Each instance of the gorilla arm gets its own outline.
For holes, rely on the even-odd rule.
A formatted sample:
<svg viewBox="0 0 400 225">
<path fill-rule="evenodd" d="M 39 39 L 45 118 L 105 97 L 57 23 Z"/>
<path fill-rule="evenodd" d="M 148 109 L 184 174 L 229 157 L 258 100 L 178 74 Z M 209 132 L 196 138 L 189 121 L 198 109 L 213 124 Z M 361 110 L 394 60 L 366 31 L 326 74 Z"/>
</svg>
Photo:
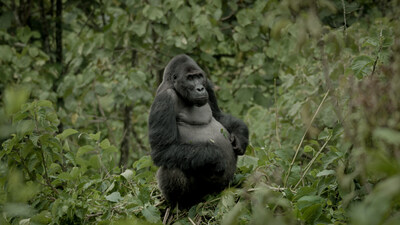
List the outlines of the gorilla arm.
<svg viewBox="0 0 400 225">
<path fill-rule="evenodd" d="M 209 97 L 209 102 L 214 118 L 222 124 L 228 131 L 231 135 L 231 139 L 232 145 L 234 150 L 237 155 L 242 155 L 244 154 L 248 144 L 249 133 L 248 128 L 244 122 L 228 114 L 222 112 L 219 107 L 217 101 L 215 94 L 213 90 L 213 85 L 211 81 L 207 80 L 206 90 L 207 90 Z"/>
<path fill-rule="evenodd" d="M 151 107 L 149 119 L 149 138 L 152 151 L 151 152 L 152 158 L 156 166 L 163 166 L 167 168 L 178 168 L 184 171 L 190 171 L 207 168 L 215 172 L 218 172 L 224 168 L 221 164 L 221 160 L 222 156 L 221 152 L 216 149 L 217 147 L 209 143 L 202 143 L 194 144 L 180 143 L 176 119 L 176 104 L 178 96 L 176 95 L 175 91 L 171 89 L 166 90 L 158 93 Z"/>
</svg>

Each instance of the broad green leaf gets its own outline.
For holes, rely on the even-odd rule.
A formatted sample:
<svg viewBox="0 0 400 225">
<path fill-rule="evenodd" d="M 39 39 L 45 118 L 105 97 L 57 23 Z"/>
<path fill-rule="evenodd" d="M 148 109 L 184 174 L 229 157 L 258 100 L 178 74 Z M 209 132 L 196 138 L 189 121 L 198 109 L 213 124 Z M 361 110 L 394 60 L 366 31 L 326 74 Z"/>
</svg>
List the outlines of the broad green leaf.
<svg viewBox="0 0 400 225">
<path fill-rule="evenodd" d="M 132 179 L 134 174 L 132 170 L 128 169 L 126 170 L 122 173 L 121 172 L 121 176 L 123 176 L 127 181 L 128 179 L 128 181 Z"/>
<path fill-rule="evenodd" d="M 62 133 L 57 135 L 58 136 L 55 136 L 61 140 L 65 140 L 68 136 L 78 133 L 79 132 L 73 129 L 69 128 L 65 130 Z"/>
<path fill-rule="evenodd" d="M 105 191 L 105 193 L 107 193 L 112 190 L 115 186 L 115 181 L 112 183 L 111 184 Z"/>
<path fill-rule="evenodd" d="M 393 129 L 380 127 L 381 128 L 376 128 L 373 133 L 373 135 L 374 137 L 382 140 L 390 144 L 399 145 L 400 145 L 400 132 L 396 130 Z"/>
<path fill-rule="evenodd" d="M 251 15 L 248 9 L 243 9 L 239 11 L 236 15 L 237 20 L 240 25 L 244 27 L 245 26 L 251 24 Z"/>
<path fill-rule="evenodd" d="M 299 111 L 302 105 L 302 103 L 300 102 L 296 102 L 296 103 L 292 105 L 288 113 L 288 115 L 292 117 L 298 114 Z"/>
<path fill-rule="evenodd" d="M 109 195 L 105 196 L 106 199 L 111 202 L 120 202 L 118 201 L 122 200 L 122 198 L 119 192 L 117 191 L 115 192 L 114 192 Z"/>
<path fill-rule="evenodd" d="M 15 86 L 13 87 L 9 87 L 5 90 L 3 98 L 5 111 L 7 115 L 11 115 L 19 111 L 24 103 L 27 101 L 30 93 L 30 91 L 27 87 L 19 86 Z"/>
<path fill-rule="evenodd" d="M 160 223 L 161 221 L 161 216 L 160 212 L 155 206 L 151 205 L 149 205 L 144 208 L 142 212 L 143 216 L 147 219 L 146 220 L 152 223 Z"/>
<path fill-rule="evenodd" d="M 304 220 L 305 220 L 307 224 L 312 224 L 321 216 L 322 212 L 322 208 L 321 204 L 315 204 L 308 207 L 303 210 L 302 211 L 302 216 Z"/>
<path fill-rule="evenodd" d="M 82 155 L 91 151 L 94 151 L 95 148 L 93 146 L 89 145 L 87 145 L 80 147 L 78 150 L 77 155 L 78 157 Z"/>
<path fill-rule="evenodd" d="M 51 223 L 53 218 L 52 217 L 50 212 L 46 210 L 45 210 L 37 214 L 31 218 L 31 222 L 35 223 L 36 224 L 49 224 Z M 29 224 L 31 224 L 30 222 Z"/>
<path fill-rule="evenodd" d="M 144 156 L 142 157 L 138 160 L 134 162 L 133 167 L 137 169 L 135 170 L 138 170 L 149 167 L 153 164 L 151 159 L 150 156 Z"/>
<path fill-rule="evenodd" d="M 163 18 L 164 13 L 163 12 L 160 8 L 153 6 L 149 4 L 150 5 L 146 5 L 143 10 L 143 15 L 144 15 L 151 20 L 154 20 Z"/>
<path fill-rule="evenodd" d="M 259 159 L 256 157 L 245 155 L 238 157 L 238 161 L 237 164 L 238 168 L 245 169 L 243 168 L 252 169 L 257 168 Z"/>
<path fill-rule="evenodd" d="M 324 170 L 320 172 L 315 176 L 319 177 L 331 175 L 334 175 L 335 173 L 335 171 L 333 170 Z"/>
<path fill-rule="evenodd" d="M 17 216 L 20 217 L 30 217 L 35 211 L 30 205 L 23 203 L 5 203 L 2 208 L 2 212 L 6 215 L 13 217 Z"/>
<path fill-rule="evenodd" d="M 320 204 L 323 200 L 324 199 L 319 196 L 313 195 L 315 196 L 304 196 L 299 199 L 297 203 L 298 208 L 301 210 L 309 206 L 316 204 Z"/>
<path fill-rule="evenodd" d="M 183 6 L 179 8 L 176 12 L 175 16 L 183 23 L 189 23 L 192 15 L 191 13 L 191 9 L 187 6 Z"/>
<path fill-rule="evenodd" d="M 135 21 L 135 23 L 133 23 L 132 28 L 135 33 L 140 37 L 144 35 L 145 35 L 147 27 L 147 22 L 143 21 Z"/>
<path fill-rule="evenodd" d="M 100 131 L 95 134 L 89 134 L 89 137 L 94 140 L 97 141 L 101 138 L 100 137 L 101 132 Z"/>
<path fill-rule="evenodd" d="M 362 56 L 359 56 L 354 59 L 353 60 L 351 64 L 351 68 L 353 71 L 355 76 L 360 79 L 369 74 L 372 72 L 372 68 L 374 60 L 369 56 L 364 55 L 360 55 Z"/>
<path fill-rule="evenodd" d="M 104 139 L 100 144 L 100 146 L 102 149 L 106 149 L 110 147 L 110 143 L 108 139 Z"/>
<path fill-rule="evenodd" d="M 71 179 L 71 177 L 69 173 L 64 172 L 60 173 L 57 177 L 59 179 L 66 180 L 67 181 Z"/>
<path fill-rule="evenodd" d="M 239 224 L 238 221 L 239 223 L 238 219 L 240 215 L 243 208 L 244 208 L 244 204 L 242 202 L 238 202 L 228 213 L 224 214 L 222 220 L 221 224 L 224 225 L 232 225 Z"/>
<path fill-rule="evenodd" d="M 32 57 L 36 57 L 39 53 L 39 52 L 38 48 L 34 47 L 30 47 L 32 48 L 29 48 L 29 55 Z"/>
<path fill-rule="evenodd" d="M 313 147 L 309 145 L 307 145 L 305 146 L 303 151 L 306 153 L 308 152 L 312 152 L 315 151 Z"/>
<path fill-rule="evenodd" d="M 11 47 L 7 45 L 0 45 L 0 60 L 7 62 L 10 62 L 11 61 L 13 56 L 13 52 Z"/>
<path fill-rule="evenodd" d="M 53 106 L 52 102 L 48 100 L 40 100 L 36 102 L 37 106 L 46 107 L 52 108 Z"/>
<path fill-rule="evenodd" d="M 70 173 L 71 180 L 72 179 L 77 179 L 80 173 L 80 171 L 79 167 L 73 167 Z"/>
</svg>

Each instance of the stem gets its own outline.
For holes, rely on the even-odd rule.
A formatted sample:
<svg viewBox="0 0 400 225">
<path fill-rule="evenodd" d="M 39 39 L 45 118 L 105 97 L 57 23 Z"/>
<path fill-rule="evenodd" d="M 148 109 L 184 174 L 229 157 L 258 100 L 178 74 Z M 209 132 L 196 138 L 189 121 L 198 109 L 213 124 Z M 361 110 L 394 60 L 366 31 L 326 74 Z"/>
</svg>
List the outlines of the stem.
<svg viewBox="0 0 400 225">
<path fill-rule="evenodd" d="M 62 23 L 62 0 L 57 0 L 56 3 L 56 61 L 61 65 L 62 65 L 63 59 L 62 37 L 62 28 L 63 30 Z M 61 78 L 60 76 L 59 79 Z"/>
<path fill-rule="evenodd" d="M 275 109 L 275 121 L 276 125 L 275 127 L 276 137 L 278 142 L 279 148 L 281 148 L 281 144 L 280 139 L 278 127 L 279 126 L 278 113 L 277 97 L 276 90 L 277 89 L 276 84 L 276 77 L 274 80 L 274 93 Z"/>
<path fill-rule="evenodd" d="M 309 163 L 305 168 L 306 168 L 302 175 L 300 179 L 295 186 L 294 189 L 296 189 L 300 183 L 301 183 L 305 176 L 308 172 L 314 162 L 318 157 L 329 141 L 331 139 L 332 135 L 332 133 L 328 138 L 324 144 L 317 153 L 312 159 Z"/>
<path fill-rule="evenodd" d="M 296 158 L 299 152 L 300 148 L 301 147 L 305 137 L 313 122 L 316 116 L 320 110 L 321 107 L 329 93 L 329 89 L 325 94 L 321 102 L 313 116 L 299 144 L 297 148 L 294 156 L 291 163 L 290 163 L 287 175 L 284 182 L 284 186 L 285 188 L 287 187 L 287 183 L 289 176 L 291 172 L 292 167 L 294 164 Z"/>
<path fill-rule="evenodd" d="M 58 195 L 58 192 L 56 188 L 52 185 L 48 174 L 46 161 L 45 158 L 43 151 L 44 151 L 42 147 L 40 150 L 41 152 L 42 160 L 42 164 L 44 168 L 45 173 L 45 177 L 47 185 L 51 188 L 54 193 Z"/>
<path fill-rule="evenodd" d="M 347 24 L 346 17 L 346 13 L 345 4 L 344 0 L 342 0 L 343 14 L 344 23 L 343 32 L 344 37 L 346 37 L 347 34 L 346 33 Z"/>
<path fill-rule="evenodd" d="M 379 43 L 379 47 L 377 52 L 377 56 L 376 57 L 373 65 L 373 69 L 372 72 L 370 76 L 373 76 L 375 72 L 377 63 L 379 59 L 379 53 L 381 52 L 382 46 L 382 30 L 381 28 L 380 35 L 380 39 L 379 37 L 380 42 Z"/>
<path fill-rule="evenodd" d="M 196 225 L 196 224 L 189 216 L 188 218 L 192 225 Z"/>
</svg>

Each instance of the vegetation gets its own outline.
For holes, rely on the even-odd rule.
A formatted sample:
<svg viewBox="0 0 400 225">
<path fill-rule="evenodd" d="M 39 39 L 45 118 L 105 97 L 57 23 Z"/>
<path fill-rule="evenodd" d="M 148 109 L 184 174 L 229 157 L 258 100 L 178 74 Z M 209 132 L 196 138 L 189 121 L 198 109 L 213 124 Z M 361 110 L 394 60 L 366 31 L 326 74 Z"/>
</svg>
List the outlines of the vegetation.
<svg viewBox="0 0 400 225">
<path fill-rule="evenodd" d="M 0 5 L 0 213 L 0 224 L 189 224 L 358 224 L 363 225 L 400 224 L 400 103 L 400 2 L 396 0 L 271 0 L 209 1 L 187 0 L 112 1 L 108 0 L 1 0 Z M 165 64 L 178 53 L 187 53 L 200 63 L 216 86 L 216 92 L 222 109 L 244 120 L 250 128 L 250 144 L 245 156 L 239 158 L 237 173 L 231 187 L 218 194 L 208 196 L 204 201 L 186 211 L 169 210 L 155 183 L 156 168 L 148 155 L 147 122 L 148 112 Z"/>
</svg>

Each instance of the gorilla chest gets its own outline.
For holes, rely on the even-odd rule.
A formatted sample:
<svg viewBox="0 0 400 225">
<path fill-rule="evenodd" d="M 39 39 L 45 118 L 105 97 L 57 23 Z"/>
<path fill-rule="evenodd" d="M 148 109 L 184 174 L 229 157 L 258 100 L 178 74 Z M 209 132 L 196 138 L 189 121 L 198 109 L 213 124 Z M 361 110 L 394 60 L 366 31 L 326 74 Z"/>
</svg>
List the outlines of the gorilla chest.
<svg viewBox="0 0 400 225">
<path fill-rule="evenodd" d="M 223 125 L 213 118 L 211 109 L 208 103 L 200 107 L 195 106 L 187 107 L 183 107 L 178 110 L 177 118 L 177 122 L 180 138 L 184 143 L 205 143 L 207 142 L 212 143 L 224 149 L 232 149 L 232 147 L 229 139 L 230 135 Z"/>
</svg>

